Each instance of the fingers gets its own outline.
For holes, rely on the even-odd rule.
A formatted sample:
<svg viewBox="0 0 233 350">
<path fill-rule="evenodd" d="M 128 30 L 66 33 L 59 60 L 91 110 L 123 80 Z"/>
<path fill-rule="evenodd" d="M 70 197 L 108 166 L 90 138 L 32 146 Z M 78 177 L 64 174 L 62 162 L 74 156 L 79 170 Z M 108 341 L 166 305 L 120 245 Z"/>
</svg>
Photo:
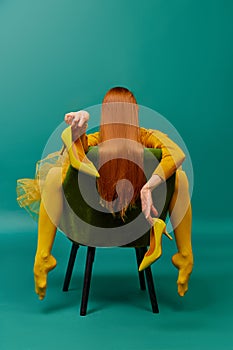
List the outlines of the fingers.
<svg viewBox="0 0 233 350">
<path fill-rule="evenodd" d="M 148 189 L 143 188 L 141 191 L 140 196 L 141 194 L 141 203 L 142 211 L 146 219 L 149 223 L 151 225 L 155 224 L 154 223 L 154 220 L 151 215 L 152 212 L 156 217 L 158 216 L 158 212 L 156 208 L 154 206 L 152 200 L 151 191 Z"/>
<path fill-rule="evenodd" d="M 143 212 L 145 216 L 145 217 L 147 220 L 150 216 L 150 207 L 148 204 Z"/>
<path fill-rule="evenodd" d="M 82 127 L 89 119 L 89 113 L 86 111 L 81 110 L 81 111 L 76 112 L 72 112 L 65 114 L 65 118 L 64 119 L 67 124 L 73 126 Z"/>
<path fill-rule="evenodd" d="M 153 226 L 154 225 L 154 221 L 150 214 L 148 215 L 150 216 L 146 217 L 146 218 L 150 225 Z"/>
<path fill-rule="evenodd" d="M 158 212 L 156 208 L 155 208 L 153 204 L 151 207 L 151 210 L 155 216 L 158 216 Z"/>
<path fill-rule="evenodd" d="M 155 216 L 156 217 L 158 217 L 158 212 L 156 208 L 155 208 L 153 204 L 152 205 L 150 209 L 150 213 L 152 212 Z M 152 218 L 151 214 L 149 214 L 149 218 L 148 216 L 147 220 L 153 227 L 154 223 L 154 218 Z"/>
<path fill-rule="evenodd" d="M 75 112 L 71 112 L 66 114 L 64 119 L 67 124 L 70 125 L 71 125 L 72 131 L 72 138 L 73 142 L 74 142 L 84 134 L 85 134 L 86 131 L 88 126 L 89 114 L 87 111 L 81 110 L 82 111 Z"/>
<path fill-rule="evenodd" d="M 152 206 L 148 205 L 148 203 L 144 201 L 142 203 L 142 211 L 147 221 L 148 221 L 150 225 L 153 225 L 154 223 L 154 221 L 152 217 L 151 216 L 151 210 L 156 216 L 158 215 L 157 211 L 154 207 L 153 207 L 155 210 L 155 212 L 153 210 L 152 211 Z M 155 213 L 156 211 L 157 215 Z"/>
<path fill-rule="evenodd" d="M 69 125 L 73 124 L 72 123 L 72 119 L 73 120 L 75 116 L 75 112 L 71 112 L 66 114 L 65 115 L 64 121 Z"/>
<path fill-rule="evenodd" d="M 85 130 L 84 129 L 84 133 L 85 131 L 87 127 L 87 122 L 89 119 L 89 113 L 85 111 L 81 111 L 77 112 L 72 122 L 72 126 L 74 126 L 76 128 L 84 128 Z"/>
<path fill-rule="evenodd" d="M 84 124 L 87 124 L 87 121 L 85 116 L 81 115 L 76 115 L 73 120 L 72 122 L 72 126 L 73 125 L 76 127 L 80 127 L 80 128 L 84 126 Z"/>
</svg>

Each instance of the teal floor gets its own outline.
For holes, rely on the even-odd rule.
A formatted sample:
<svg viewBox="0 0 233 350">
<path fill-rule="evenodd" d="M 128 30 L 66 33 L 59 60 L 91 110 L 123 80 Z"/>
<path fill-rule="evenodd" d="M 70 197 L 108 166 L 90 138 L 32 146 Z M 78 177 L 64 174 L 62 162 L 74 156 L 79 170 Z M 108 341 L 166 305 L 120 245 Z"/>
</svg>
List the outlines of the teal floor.
<svg viewBox="0 0 233 350">
<path fill-rule="evenodd" d="M 163 239 L 163 256 L 152 266 L 160 310 L 159 314 L 152 314 L 147 292 L 140 291 L 137 274 L 134 249 L 109 248 L 97 250 L 93 273 L 87 316 L 79 317 L 79 310 L 86 249 L 82 247 L 79 251 L 69 293 L 62 292 L 62 286 L 71 244 L 60 232 L 57 236 L 53 252 L 58 261 L 58 267 L 49 274 L 47 297 L 40 302 L 34 293 L 32 269 L 36 243 L 36 226 L 29 224 L 25 216 L 10 214 L 1 216 L 0 253 L 1 273 L 0 296 L 0 350 L 75 349 L 141 349 L 145 350 L 156 349 L 162 350 L 179 349 L 216 349 L 233 350 L 232 326 L 233 322 L 233 265 L 232 261 L 233 241 L 233 227 L 231 222 L 226 222 L 222 228 L 216 223 L 194 222 L 193 235 L 193 242 L 195 257 L 195 268 L 191 278 L 189 291 L 183 299 L 178 296 L 176 290 L 176 281 L 177 273 L 169 259 L 175 251 L 175 242 Z"/>
</svg>

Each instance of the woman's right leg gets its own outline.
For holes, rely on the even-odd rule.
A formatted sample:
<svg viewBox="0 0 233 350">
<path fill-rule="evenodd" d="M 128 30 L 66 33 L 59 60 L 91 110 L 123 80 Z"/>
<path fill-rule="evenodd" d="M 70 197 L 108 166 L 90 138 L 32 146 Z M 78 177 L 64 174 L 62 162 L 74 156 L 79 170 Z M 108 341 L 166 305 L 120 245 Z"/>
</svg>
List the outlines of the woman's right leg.
<svg viewBox="0 0 233 350">
<path fill-rule="evenodd" d="M 41 300 L 45 297 L 47 282 L 47 278 L 48 272 L 55 268 L 56 264 L 56 259 L 51 254 L 52 249 L 56 233 L 57 227 L 59 223 L 62 211 L 63 204 L 61 168 L 55 167 L 50 170 L 46 178 L 43 188 L 39 214 L 38 229 L 38 236 L 37 249 L 35 259 L 34 268 L 35 290 Z"/>
</svg>

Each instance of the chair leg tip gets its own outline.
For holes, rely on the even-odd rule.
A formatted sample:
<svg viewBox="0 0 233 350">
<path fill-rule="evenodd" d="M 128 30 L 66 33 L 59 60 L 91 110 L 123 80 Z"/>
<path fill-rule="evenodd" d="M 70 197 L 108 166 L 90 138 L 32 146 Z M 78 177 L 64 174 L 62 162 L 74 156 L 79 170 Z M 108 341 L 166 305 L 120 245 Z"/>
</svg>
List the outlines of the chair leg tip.
<svg viewBox="0 0 233 350">
<path fill-rule="evenodd" d="M 156 308 L 151 311 L 154 313 L 159 314 L 159 309 Z"/>
</svg>

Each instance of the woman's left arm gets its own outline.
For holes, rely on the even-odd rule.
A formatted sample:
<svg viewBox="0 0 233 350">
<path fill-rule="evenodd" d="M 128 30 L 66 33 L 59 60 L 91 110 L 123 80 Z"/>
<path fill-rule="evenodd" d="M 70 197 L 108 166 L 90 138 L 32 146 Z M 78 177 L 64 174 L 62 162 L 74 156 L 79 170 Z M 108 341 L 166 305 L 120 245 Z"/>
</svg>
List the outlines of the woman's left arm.
<svg viewBox="0 0 233 350">
<path fill-rule="evenodd" d="M 185 155 L 178 145 L 171 140 L 167 135 L 159 131 L 155 130 L 148 130 L 141 128 L 141 141 L 144 146 L 150 148 L 157 148 L 161 149 L 162 153 L 162 158 L 160 162 L 153 173 L 151 177 L 143 187 L 140 194 L 141 195 L 142 211 L 150 224 L 153 225 L 153 219 L 150 213 L 152 213 L 156 216 L 159 214 L 153 204 L 151 191 L 164 181 L 166 181 L 181 165 L 185 159 Z"/>
<path fill-rule="evenodd" d="M 159 148 L 162 152 L 162 156 L 161 160 L 159 164 L 153 173 L 153 175 L 157 175 L 164 181 L 168 179 L 181 165 L 185 159 L 185 154 L 178 145 L 174 142 L 165 134 L 159 131 L 155 130 L 148 130 L 144 129 L 143 139 L 142 141 L 145 147 L 152 148 Z"/>
</svg>

